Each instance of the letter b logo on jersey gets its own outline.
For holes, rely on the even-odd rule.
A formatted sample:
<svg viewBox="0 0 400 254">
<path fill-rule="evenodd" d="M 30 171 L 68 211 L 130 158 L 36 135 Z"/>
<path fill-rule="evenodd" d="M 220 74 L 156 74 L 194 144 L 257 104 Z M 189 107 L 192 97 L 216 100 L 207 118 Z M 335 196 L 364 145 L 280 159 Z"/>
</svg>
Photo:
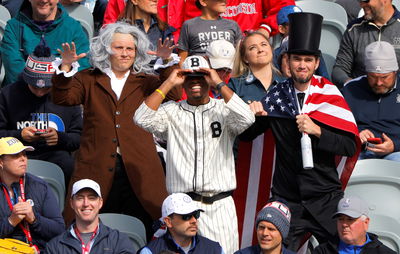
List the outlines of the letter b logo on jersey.
<svg viewBox="0 0 400 254">
<path fill-rule="evenodd" d="M 214 122 L 212 122 L 210 126 L 212 131 L 212 137 L 215 138 L 220 137 L 222 133 L 221 123 L 216 121 Z"/>
</svg>

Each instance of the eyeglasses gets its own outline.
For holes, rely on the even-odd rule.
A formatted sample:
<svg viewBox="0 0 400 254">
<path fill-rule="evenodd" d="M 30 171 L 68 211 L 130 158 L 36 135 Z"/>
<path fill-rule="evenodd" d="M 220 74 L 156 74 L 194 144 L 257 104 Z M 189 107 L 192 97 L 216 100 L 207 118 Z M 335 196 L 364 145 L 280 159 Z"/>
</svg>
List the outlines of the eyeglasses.
<svg viewBox="0 0 400 254">
<path fill-rule="evenodd" d="M 182 219 L 182 220 L 187 221 L 191 219 L 192 217 L 192 216 L 196 219 L 198 219 L 200 216 L 200 212 L 199 210 L 188 214 L 181 215 Z"/>
</svg>

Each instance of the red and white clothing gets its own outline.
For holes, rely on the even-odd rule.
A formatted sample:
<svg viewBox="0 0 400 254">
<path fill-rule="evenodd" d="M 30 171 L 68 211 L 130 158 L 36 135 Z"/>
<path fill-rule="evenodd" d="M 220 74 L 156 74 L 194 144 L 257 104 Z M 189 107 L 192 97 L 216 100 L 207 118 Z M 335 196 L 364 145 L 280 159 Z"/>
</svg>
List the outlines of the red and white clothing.
<svg viewBox="0 0 400 254">
<path fill-rule="evenodd" d="M 227 0 L 227 11 L 221 16 L 225 18 L 235 20 L 239 25 L 242 31 L 263 28 L 270 32 L 272 36 L 278 33 L 278 27 L 276 17 L 277 14 L 282 7 L 289 5 L 295 5 L 295 0 L 282 0 L 278 1 L 274 0 Z M 195 0 L 158 0 L 158 13 L 159 17 L 177 30 L 174 34 L 175 41 L 179 40 L 180 29 L 184 21 L 201 15 L 201 11 L 195 6 Z M 118 16 L 123 10 L 125 6 L 125 0 L 109 0 L 109 2 L 104 17 L 103 25 L 104 24 L 112 23 L 116 21 Z"/>
</svg>

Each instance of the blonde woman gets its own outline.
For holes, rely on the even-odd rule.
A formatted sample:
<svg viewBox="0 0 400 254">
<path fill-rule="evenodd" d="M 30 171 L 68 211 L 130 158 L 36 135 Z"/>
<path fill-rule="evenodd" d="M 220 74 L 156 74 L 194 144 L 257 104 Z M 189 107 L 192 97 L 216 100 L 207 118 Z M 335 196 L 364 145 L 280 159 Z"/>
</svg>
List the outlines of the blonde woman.
<svg viewBox="0 0 400 254">
<path fill-rule="evenodd" d="M 254 101 L 260 101 L 275 80 L 281 80 L 280 73 L 273 66 L 273 51 L 266 36 L 259 32 L 253 32 L 246 35 L 239 45 L 239 49 L 236 53 L 232 76 L 228 85 L 232 90 L 248 104 Z"/>
</svg>

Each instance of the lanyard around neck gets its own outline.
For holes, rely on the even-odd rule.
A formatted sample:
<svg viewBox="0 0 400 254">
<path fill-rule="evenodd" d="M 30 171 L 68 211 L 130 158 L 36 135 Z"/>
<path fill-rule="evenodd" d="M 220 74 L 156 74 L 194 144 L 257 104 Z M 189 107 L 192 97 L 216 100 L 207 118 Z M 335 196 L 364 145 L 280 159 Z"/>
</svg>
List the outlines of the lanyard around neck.
<svg viewBox="0 0 400 254">
<path fill-rule="evenodd" d="M 85 244 L 78 229 L 77 228 L 75 224 L 74 229 L 74 231 L 79 240 L 80 240 L 82 249 L 82 254 L 89 254 L 90 248 L 91 243 L 92 241 L 95 237 L 97 233 L 98 229 L 98 224 L 96 227 L 89 240 L 85 246 Z"/>
<path fill-rule="evenodd" d="M 22 220 L 18 225 L 24 233 L 30 246 L 37 248 L 32 242 L 33 240 L 30 231 L 29 226 L 26 220 Z M 24 203 L 26 201 L 24 185 L 24 181 L 23 177 L 20 177 L 19 183 L 20 189 L 21 198 Z M 3 186 L 3 191 L 5 195 L 10 211 L 14 210 L 13 209 L 13 205 L 11 201 L 11 198 L 8 191 L 4 185 Z M 13 194 L 16 195 L 17 193 Z"/>
</svg>

